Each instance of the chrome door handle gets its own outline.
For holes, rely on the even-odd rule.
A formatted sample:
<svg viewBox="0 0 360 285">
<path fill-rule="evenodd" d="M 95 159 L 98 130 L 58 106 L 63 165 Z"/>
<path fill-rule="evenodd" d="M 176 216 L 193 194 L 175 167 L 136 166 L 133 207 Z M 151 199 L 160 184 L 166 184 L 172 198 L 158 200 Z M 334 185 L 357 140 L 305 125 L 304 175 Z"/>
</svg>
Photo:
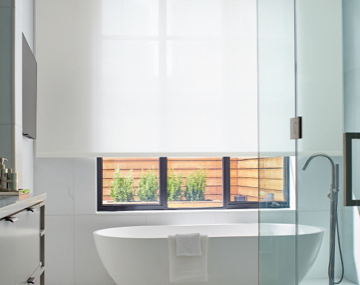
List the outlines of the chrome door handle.
<svg viewBox="0 0 360 285">
<path fill-rule="evenodd" d="M 9 217 L 5 218 L 6 221 L 10 221 L 12 223 L 16 222 L 17 220 L 18 222 L 18 218 L 16 217 Z"/>
<path fill-rule="evenodd" d="M 35 284 L 37 281 L 38 280 L 34 277 L 30 277 L 27 281 L 27 284 Z"/>
<path fill-rule="evenodd" d="M 35 208 L 30 207 L 30 208 L 25 209 L 28 211 L 34 212 L 38 210 Z"/>
</svg>

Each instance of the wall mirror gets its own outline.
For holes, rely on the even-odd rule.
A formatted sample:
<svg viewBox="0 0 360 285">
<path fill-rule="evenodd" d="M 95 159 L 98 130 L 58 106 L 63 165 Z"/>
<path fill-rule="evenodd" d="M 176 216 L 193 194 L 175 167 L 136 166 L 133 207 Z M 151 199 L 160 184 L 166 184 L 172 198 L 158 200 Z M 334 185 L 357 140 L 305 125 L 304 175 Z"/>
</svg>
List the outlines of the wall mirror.
<svg viewBox="0 0 360 285">
<path fill-rule="evenodd" d="M 343 154 L 344 162 L 344 206 L 360 206 L 360 133 L 344 133 L 344 156 Z"/>
</svg>

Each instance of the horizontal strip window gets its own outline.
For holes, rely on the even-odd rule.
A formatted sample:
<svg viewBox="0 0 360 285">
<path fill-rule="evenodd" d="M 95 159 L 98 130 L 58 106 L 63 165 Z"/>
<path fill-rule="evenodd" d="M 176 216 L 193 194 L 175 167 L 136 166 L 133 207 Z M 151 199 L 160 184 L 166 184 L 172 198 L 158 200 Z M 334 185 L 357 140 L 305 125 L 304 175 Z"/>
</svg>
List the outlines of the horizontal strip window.
<svg viewBox="0 0 360 285">
<path fill-rule="evenodd" d="M 228 157 L 218 158 L 173 158 L 162 157 L 158 158 L 97 158 L 97 211 L 163 210 L 192 209 L 231 209 L 254 208 L 289 208 L 289 157 L 263 158 L 232 158 Z"/>
</svg>

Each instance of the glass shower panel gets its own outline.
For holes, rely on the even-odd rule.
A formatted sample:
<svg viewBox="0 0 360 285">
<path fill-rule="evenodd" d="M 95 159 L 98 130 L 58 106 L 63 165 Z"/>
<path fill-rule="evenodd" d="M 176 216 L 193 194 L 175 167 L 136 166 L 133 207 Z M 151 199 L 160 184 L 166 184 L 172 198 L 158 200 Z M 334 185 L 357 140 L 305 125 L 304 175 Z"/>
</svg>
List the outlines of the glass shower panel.
<svg viewBox="0 0 360 285">
<path fill-rule="evenodd" d="M 343 11 L 343 47 L 344 97 L 344 126 L 345 132 L 360 133 L 360 87 L 359 83 L 360 69 L 360 27 L 359 23 L 360 13 L 360 1 L 356 0 L 343 1 L 342 13 Z M 360 233 L 360 214 L 359 207 L 344 207 L 342 220 L 343 222 L 342 233 L 343 254 L 346 261 L 345 274 L 346 279 L 356 284 L 360 284 L 360 253 L 359 249 Z M 353 157 L 358 154 L 360 155 L 360 147 L 357 140 L 352 140 L 355 151 L 353 151 Z M 353 164 L 352 176 L 357 176 L 360 171 L 360 165 Z M 360 181 L 353 181 L 353 190 L 359 189 Z M 360 199 L 360 193 L 356 191 L 353 198 Z M 359 155 L 355 158 L 359 162 Z"/>
<path fill-rule="evenodd" d="M 337 238 L 331 242 L 331 232 L 335 233 L 335 229 L 331 230 L 330 216 L 340 221 L 340 231 L 341 229 L 343 197 L 342 166 L 343 100 L 342 37 L 342 1 L 312 0 L 296 1 L 296 54 L 297 70 L 296 77 L 297 87 L 296 91 L 297 115 L 302 117 L 303 125 L 303 138 L 297 141 L 297 203 L 298 237 L 297 247 L 298 257 L 297 271 L 299 284 L 303 285 L 312 284 L 316 279 L 317 284 L 335 284 L 329 281 L 328 270 L 331 243 L 336 244 L 336 253 L 334 273 L 335 281 L 338 281 L 341 276 L 341 266 L 337 242 Z M 329 197 L 332 180 L 332 160 L 334 164 L 339 164 L 340 174 L 337 214 L 331 211 L 331 203 Z M 311 257 L 305 258 L 304 254 L 308 249 L 310 236 L 317 240 L 318 246 L 314 246 Z M 305 163 L 310 156 L 309 164 L 304 167 Z"/>
<path fill-rule="evenodd" d="M 297 284 L 296 268 L 296 231 L 295 160 L 295 141 L 290 139 L 290 118 L 295 117 L 295 96 L 294 27 L 294 7 L 293 0 L 258 0 L 258 69 L 259 83 L 258 87 L 259 113 L 259 160 L 258 169 L 259 229 L 259 285 L 292 285 Z"/>
</svg>

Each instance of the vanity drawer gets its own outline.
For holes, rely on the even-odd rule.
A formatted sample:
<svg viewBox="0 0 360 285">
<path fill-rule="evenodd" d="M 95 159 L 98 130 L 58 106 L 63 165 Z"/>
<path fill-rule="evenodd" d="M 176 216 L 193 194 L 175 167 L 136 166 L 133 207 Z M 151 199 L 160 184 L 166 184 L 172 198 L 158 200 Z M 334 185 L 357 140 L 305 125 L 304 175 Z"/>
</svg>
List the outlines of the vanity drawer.
<svg viewBox="0 0 360 285">
<path fill-rule="evenodd" d="M 39 206 L 35 206 L 24 210 L 14 216 L 19 219 L 16 222 L 16 273 L 16 284 L 25 284 L 29 277 L 36 271 L 40 264 L 40 210 Z"/>
<path fill-rule="evenodd" d="M 16 276 L 15 271 L 16 267 L 16 263 L 15 259 L 16 259 L 15 253 L 16 247 L 16 224 L 6 220 L 2 219 L 0 222 L 0 256 L 1 280 L 0 284 L 16 284 Z"/>
</svg>

